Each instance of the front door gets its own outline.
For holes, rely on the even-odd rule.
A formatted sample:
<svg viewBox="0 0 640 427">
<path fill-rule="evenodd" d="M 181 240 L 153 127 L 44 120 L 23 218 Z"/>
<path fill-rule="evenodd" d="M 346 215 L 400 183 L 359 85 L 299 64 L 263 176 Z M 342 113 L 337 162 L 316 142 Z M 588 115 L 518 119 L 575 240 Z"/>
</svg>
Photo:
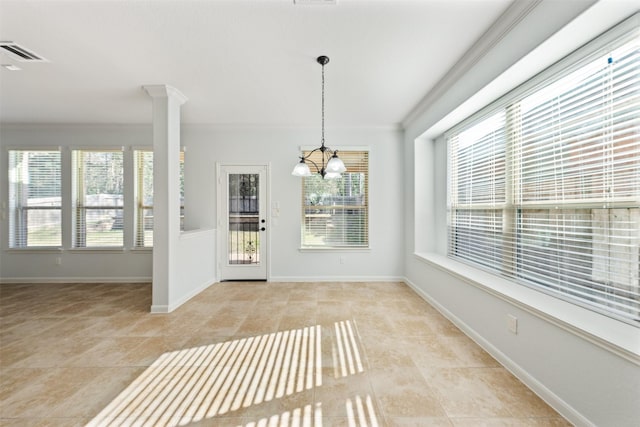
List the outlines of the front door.
<svg viewBox="0 0 640 427">
<path fill-rule="evenodd" d="M 267 280 L 267 238 L 268 234 L 266 212 L 266 192 L 267 166 L 238 166 L 222 165 L 219 169 L 218 185 L 219 203 L 220 208 L 218 220 L 219 226 L 219 270 L 221 280 Z"/>
</svg>

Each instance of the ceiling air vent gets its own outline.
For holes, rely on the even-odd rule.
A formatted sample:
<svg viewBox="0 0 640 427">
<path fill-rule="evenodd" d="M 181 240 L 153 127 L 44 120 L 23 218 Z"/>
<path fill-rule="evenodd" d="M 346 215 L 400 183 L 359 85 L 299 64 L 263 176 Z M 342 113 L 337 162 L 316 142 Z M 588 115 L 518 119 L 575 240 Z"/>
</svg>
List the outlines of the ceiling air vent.
<svg viewBox="0 0 640 427">
<path fill-rule="evenodd" d="M 0 42 L 0 48 L 4 51 L 10 54 L 11 56 L 19 61 L 28 62 L 43 62 L 47 60 L 39 55 L 21 46 L 14 42 L 2 41 L 4 42 Z"/>
</svg>

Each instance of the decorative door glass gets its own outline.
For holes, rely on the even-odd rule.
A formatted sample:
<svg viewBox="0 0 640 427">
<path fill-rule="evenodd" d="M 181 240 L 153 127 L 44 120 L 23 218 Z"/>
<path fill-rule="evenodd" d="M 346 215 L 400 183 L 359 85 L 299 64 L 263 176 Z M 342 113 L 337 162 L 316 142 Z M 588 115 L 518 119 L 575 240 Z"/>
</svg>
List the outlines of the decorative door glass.
<svg viewBox="0 0 640 427">
<path fill-rule="evenodd" d="M 228 181 L 228 222 L 228 264 L 260 264 L 259 253 L 260 238 L 259 199 L 259 174 L 236 174 L 230 173 Z"/>
</svg>

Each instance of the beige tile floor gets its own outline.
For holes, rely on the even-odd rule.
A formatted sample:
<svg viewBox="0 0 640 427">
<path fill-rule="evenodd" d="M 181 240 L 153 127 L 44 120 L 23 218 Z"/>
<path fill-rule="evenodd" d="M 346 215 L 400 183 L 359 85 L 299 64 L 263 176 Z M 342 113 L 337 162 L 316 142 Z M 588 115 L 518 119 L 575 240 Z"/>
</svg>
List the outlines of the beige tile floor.
<svg viewBox="0 0 640 427">
<path fill-rule="evenodd" d="M 129 284 L 21 284 L 0 286 L 1 342 L 0 426 L 252 426 L 569 426 L 560 416 L 403 283 L 230 283 L 214 285 L 169 315 L 149 314 L 151 285 Z"/>
</svg>

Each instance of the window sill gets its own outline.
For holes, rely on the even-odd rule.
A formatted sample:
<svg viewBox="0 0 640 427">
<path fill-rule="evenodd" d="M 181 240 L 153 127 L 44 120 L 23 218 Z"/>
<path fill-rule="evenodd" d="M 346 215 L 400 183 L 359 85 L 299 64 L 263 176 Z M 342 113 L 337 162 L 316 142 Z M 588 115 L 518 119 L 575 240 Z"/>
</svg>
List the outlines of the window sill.
<svg viewBox="0 0 640 427">
<path fill-rule="evenodd" d="M 83 248 L 77 248 L 65 249 L 61 247 L 29 247 L 25 248 L 10 248 L 5 250 L 6 253 L 23 254 L 46 254 L 66 252 L 73 253 L 96 253 L 115 252 L 113 253 L 125 252 L 124 248 L 99 247 Z M 151 247 L 138 247 L 129 249 L 130 252 L 135 253 L 151 253 L 154 249 Z"/>
<path fill-rule="evenodd" d="M 152 253 L 153 251 L 153 247 L 134 247 L 128 250 L 131 252 L 134 253 Z"/>
<path fill-rule="evenodd" d="M 297 250 L 300 252 L 346 252 L 351 253 L 358 252 L 367 253 L 371 251 L 371 247 L 360 247 L 356 248 L 340 247 L 317 247 L 319 248 L 311 247 L 301 247 Z"/>
<path fill-rule="evenodd" d="M 126 250 L 122 247 L 90 247 L 88 248 L 72 248 L 67 251 L 70 253 L 122 253 Z"/>
<path fill-rule="evenodd" d="M 58 253 L 63 251 L 63 247 L 27 247 L 23 248 L 10 248 L 4 251 L 10 253 L 27 253 L 31 254 L 44 253 Z"/>
<path fill-rule="evenodd" d="M 547 321 L 589 341 L 640 366 L 640 328 L 603 315 L 524 286 L 516 284 L 503 278 L 451 259 L 443 255 L 434 253 L 414 253 L 415 257 L 422 262 L 446 272 L 451 275 L 483 290 Z"/>
</svg>

